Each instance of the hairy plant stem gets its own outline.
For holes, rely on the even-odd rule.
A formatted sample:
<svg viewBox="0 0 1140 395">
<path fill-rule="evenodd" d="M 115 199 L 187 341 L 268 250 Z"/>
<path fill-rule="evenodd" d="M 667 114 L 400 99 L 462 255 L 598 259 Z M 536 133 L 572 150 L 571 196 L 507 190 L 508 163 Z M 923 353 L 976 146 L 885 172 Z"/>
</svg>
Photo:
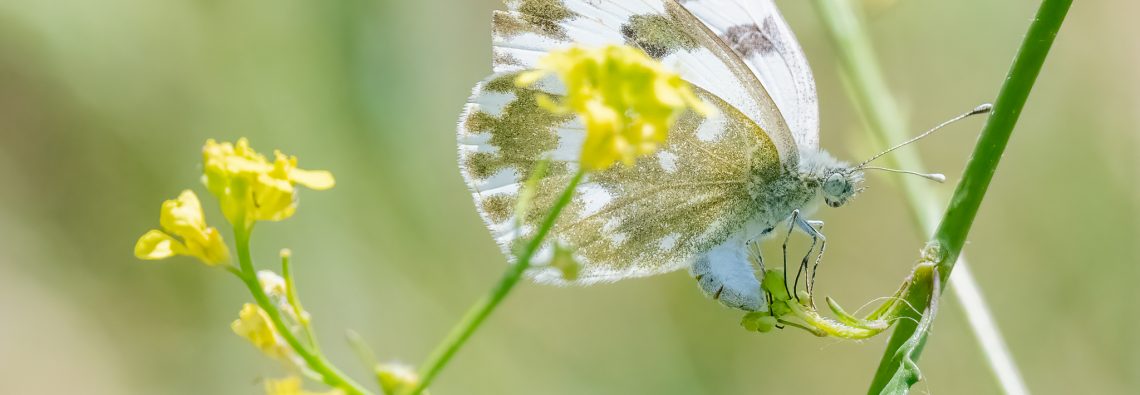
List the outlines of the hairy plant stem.
<svg viewBox="0 0 1140 395">
<path fill-rule="evenodd" d="M 252 230 L 241 226 L 234 226 L 234 232 L 240 271 L 235 272 L 249 290 L 258 306 L 266 312 L 278 333 L 305 362 L 308 368 L 315 372 L 323 382 L 331 387 L 340 389 L 349 395 L 372 395 L 369 391 L 344 374 L 322 355 L 309 349 L 289 328 L 283 318 L 281 311 L 271 301 L 260 285 L 250 252 L 250 234 Z"/>
<path fill-rule="evenodd" d="M 471 307 L 460 321 L 430 355 L 420 369 L 420 380 L 417 386 L 408 393 L 417 395 L 425 390 L 456 353 L 474 333 L 521 279 L 528 268 L 535 253 L 537 253 L 546 237 L 552 229 L 560 213 L 571 201 L 576 188 L 586 173 L 580 170 L 576 173 L 549 212 L 535 235 L 524 248 L 513 265 L 509 266 L 503 276 L 489 294 L 482 298 Z"/>
<path fill-rule="evenodd" d="M 1071 4 L 1071 0 L 1045 0 L 1030 28 L 998 96 L 993 113 L 986 124 L 947 211 L 931 237 L 945 253 L 936 264 L 943 288 L 956 262 L 962 267 L 951 279 L 990 366 L 1006 393 L 1023 394 L 1028 392 L 1010 356 L 960 252 L 1014 126 L 1056 34 Z M 816 7 L 838 49 L 842 72 L 852 97 L 872 133 L 881 141 L 901 141 L 905 135 L 905 121 L 888 89 L 875 59 L 867 33 L 857 13 L 848 0 L 815 0 Z M 903 318 L 892 336 L 869 392 L 878 394 L 891 378 L 893 370 L 902 357 L 917 359 L 925 339 L 924 330 L 914 351 L 904 357 L 897 352 L 915 333 L 919 321 Z M 939 204 L 930 190 L 911 178 L 899 178 L 900 182 L 918 226 L 924 233 L 933 230 Z M 922 169 L 917 155 L 907 150 L 894 154 L 892 166 L 912 170 Z M 913 305 L 925 305 L 928 298 L 913 288 L 904 298 Z M 903 316 L 918 319 L 919 312 L 907 311 Z"/>
</svg>

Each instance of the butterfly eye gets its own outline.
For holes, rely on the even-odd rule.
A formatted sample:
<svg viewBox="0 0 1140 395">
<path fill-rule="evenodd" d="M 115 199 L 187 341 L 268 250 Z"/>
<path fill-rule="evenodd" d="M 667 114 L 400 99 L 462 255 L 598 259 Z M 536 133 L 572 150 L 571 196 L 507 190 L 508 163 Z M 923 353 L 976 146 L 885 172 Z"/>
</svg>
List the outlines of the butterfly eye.
<svg viewBox="0 0 1140 395">
<path fill-rule="evenodd" d="M 836 195 L 849 188 L 843 176 L 838 173 L 833 173 L 827 177 L 822 186 L 824 193 L 832 195 Z"/>
</svg>

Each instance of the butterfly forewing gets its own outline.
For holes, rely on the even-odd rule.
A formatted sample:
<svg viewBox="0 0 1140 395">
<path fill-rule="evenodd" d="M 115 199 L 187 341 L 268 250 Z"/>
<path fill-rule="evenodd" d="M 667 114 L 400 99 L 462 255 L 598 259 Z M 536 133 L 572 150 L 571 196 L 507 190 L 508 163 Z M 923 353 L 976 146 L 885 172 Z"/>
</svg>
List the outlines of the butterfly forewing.
<svg viewBox="0 0 1140 395">
<path fill-rule="evenodd" d="M 630 167 L 621 166 L 589 174 L 554 227 L 550 240 L 574 249 L 576 257 L 583 265 L 577 282 L 588 283 L 657 274 L 686 267 L 701 253 L 727 239 L 747 219 L 750 211 L 749 176 L 779 173 L 781 165 L 776 147 L 764 132 L 739 111 L 708 92 L 697 88 L 698 96 L 718 109 L 719 114 L 706 118 L 690 112 L 684 115 L 671 130 L 664 148 L 652 156 L 643 157 Z M 513 83 L 515 73 L 500 73 L 478 85 L 461 120 L 459 130 L 460 166 L 475 199 L 480 213 L 498 243 L 508 255 L 534 233 L 542 219 L 577 168 L 577 160 L 584 134 L 578 119 L 536 111 L 536 93 L 542 93 L 557 99 L 561 89 L 554 79 L 542 80 L 536 88 L 517 88 Z M 547 176 L 540 181 L 528 214 L 517 220 L 515 211 L 520 187 L 537 161 L 544 158 L 552 158 Z M 540 266 L 550 260 L 552 243 L 546 244 L 535 263 L 541 267 L 532 274 L 540 281 L 562 282 L 560 273 Z"/>
<path fill-rule="evenodd" d="M 759 125 L 771 138 L 785 164 L 796 164 L 798 157 L 797 143 L 777 106 L 761 82 L 744 61 L 705 24 L 674 0 L 515 0 L 507 2 L 508 11 L 496 12 L 493 17 L 493 63 L 495 72 L 512 71 L 535 67 L 538 59 L 548 51 L 576 44 L 595 46 L 607 44 L 628 44 L 642 49 L 678 73 L 686 80 L 720 98 Z"/>
<path fill-rule="evenodd" d="M 759 79 L 778 107 L 787 123 L 798 146 L 804 148 L 819 149 L 819 111 L 814 80 L 806 58 L 791 30 L 771 0 L 689 0 L 680 3 L 705 24 L 743 59 Z"/>
</svg>

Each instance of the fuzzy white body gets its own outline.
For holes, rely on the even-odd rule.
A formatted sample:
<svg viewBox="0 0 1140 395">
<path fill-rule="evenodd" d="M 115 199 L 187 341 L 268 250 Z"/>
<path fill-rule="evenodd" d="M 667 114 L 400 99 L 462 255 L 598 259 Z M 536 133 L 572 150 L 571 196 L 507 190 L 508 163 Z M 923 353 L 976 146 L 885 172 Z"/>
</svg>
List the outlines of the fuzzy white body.
<svg viewBox="0 0 1140 395">
<path fill-rule="evenodd" d="M 775 233 L 776 226 L 787 222 L 798 209 L 799 216 L 809 216 L 819 205 L 822 184 L 831 174 L 852 174 L 849 165 L 836 159 L 823 150 L 801 150 L 799 166 L 795 169 L 786 169 L 777 180 L 767 180 L 757 187 L 757 193 L 754 199 L 756 213 L 737 233 L 696 260 L 690 268 L 690 272 L 704 293 L 728 306 L 753 311 L 767 310 L 766 298 L 761 288 L 757 273 L 763 273 L 764 267 L 754 267 L 748 256 L 748 242 L 761 242 Z M 852 176 L 851 182 L 857 182 L 859 176 Z"/>
</svg>

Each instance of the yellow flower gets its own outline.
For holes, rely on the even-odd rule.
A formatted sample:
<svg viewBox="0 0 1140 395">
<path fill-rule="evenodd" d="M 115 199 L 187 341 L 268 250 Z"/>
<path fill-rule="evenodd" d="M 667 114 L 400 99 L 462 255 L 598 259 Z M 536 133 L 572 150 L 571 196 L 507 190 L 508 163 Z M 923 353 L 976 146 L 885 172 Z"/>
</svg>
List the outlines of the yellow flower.
<svg viewBox="0 0 1140 395">
<path fill-rule="evenodd" d="M 715 111 L 712 107 L 698 99 L 687 82 L 638 49 L 623 45 L 609 45 L 600 48 L 590 49 L 574 46 L 551 52 L 540 60 L 537 69 L 520 74 L 515 83 L 520 86 L 528 86 L 551 74 L 556 74 L 567 88 L 567 94 L 559 104 L 546 97 L 540 97 L 540 105 L 556 113 L 575 113 L 581 117 L 587 130 L 580 160 L 587 170 L 599 170 L 607 168 L 619 160 L 630 166 L 637 157 L 655 152 L 659 144 L 665 142 L 669 128 L 686 109 L 692 109 L 703 115 L 709 115 Z"/>
<path fill-rule="evenodd" d="M 192 256 L 211 266 L 224 263 L 228 260 L 228 250 L 219 232 L 214 227 L 207 227 L 199 200 L 192 190 L 184 190 L 177 199 L 164 201 L 160 216 L 160 224 L 163 230 L 151 230 L 140 237 L 135 246 L 135 254 L 139 259 L 156 260 L 178 255 Z"/>
<path fill-rule="evenodd" d="M 267 395 L 338 395 L 343 394 L 343 390 L 335 389 L 325 392 L 317 392 L 305 391 L 302 387 L 302 380 L 298 377 L 293 376 L 282 379 L 274 380 L 266 380 L 265 385 L 265 390 Z"/>
<path fill-rule="evenodd" d="M 234 321 L 231 325 L 232 330 L 238 335 L 246 339 L 265 354 L 270 357 L 284 361 L 291 362 L 293 352 L 279 335 L 267 313 L 257 305 L 245 303 L 239 314 L 239 319 Z"/>
<path fill-rule="evenodd" d="M 310 171 L 297 168 L 297 158 L 275 151 L 275 160 L 271 162 L 250 147 L 247 139 L 241 137 L 235 145 L 228 142 L 219 143 L 212 139 L 208 140 L 203 149 L 204 172 L 203 183 L 220 200 L 223 213 L 232 224 L 247 228 L 257 221 L 278 221 L 291 217 L 295 211 L 297 198 L 295 185 L 299 184 L 315 190 L 323 190 L 331 188 L 336 184 L 332 174 L 326 171 Z"/>
</svg>

